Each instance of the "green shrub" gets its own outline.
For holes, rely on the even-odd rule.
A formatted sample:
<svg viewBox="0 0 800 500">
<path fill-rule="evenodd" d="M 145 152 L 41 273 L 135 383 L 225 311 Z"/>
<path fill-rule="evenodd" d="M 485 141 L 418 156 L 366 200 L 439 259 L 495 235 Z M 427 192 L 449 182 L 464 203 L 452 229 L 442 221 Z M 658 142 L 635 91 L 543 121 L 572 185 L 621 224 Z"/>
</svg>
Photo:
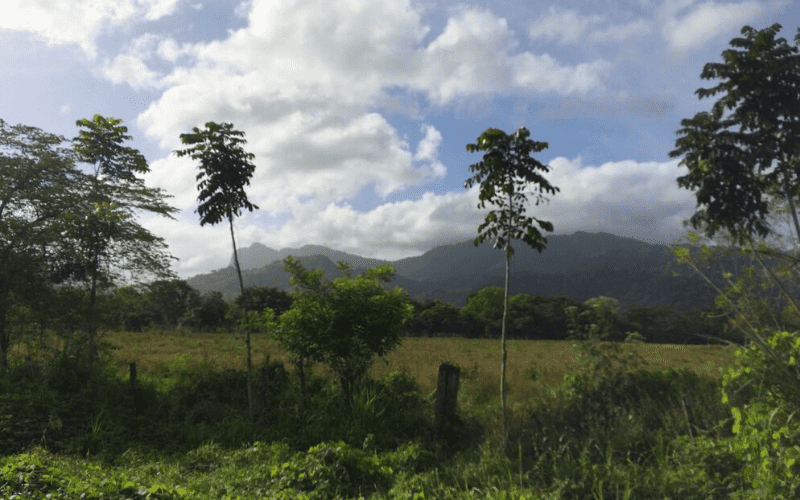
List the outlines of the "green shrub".
<svg viewBox="0 0 800 500">
<path fill-rule="evenodd" d="M 614 457 L 644 463 L 650 462 L 659 434 L 669 439 L 682 435 L 719 434 L 723 432 L 717 424 L 726 415 L 724 406 L 719 401 L 719 386 L 713 379 L 683 370 L 670 370 L 659 372 L 642 371 L 632 372 L 619 372 L 598 382 L 585 375 L 574 374 L 566 378 L 562 392 L 551 398 L 542 400 L 532 411 L 529 423 L 521 429 L 509 440 L 521 439 L 530 446 L 528 453 L 531 457 L 539 456 L 556 444 L 575 460 L 588 445 L 591 461 L 603 461 L 609 449 Z"/>
<path fill-rule="evenodd" d="M 392 470 L 382 465 L 376 456 L 370 456 L 358 449 L 352 448 L 343 442 L 331 443 L 325 442 L 311 448 L 305 453 L 298 453 L 290 460 L 278 466 L 274 466 L 271 471 L 272 482 L 271 487 L 275 493 L 274 498 L 297 498 L 300 494 L 309 499 L 349 498 L 365 496 L 376 491 L 386 491 L 391 484 Z"/>
<path fill-rule="evenodd" d="M 754 344 L 739 349 L 736 353 L 739 362 L 738 369 L 730 368 L 723 381 L 723 402 L 731 404 L 731 412 L 734 420 L 733 431 L 736 437 L 735 446 L 738 456 L 746 461 L 745 476 L 753 488 L 753 493 L 741 498 L 800 498 L 800 431 L 796 422 L 800 404 L 800 333 L 775 332 L 767 341 L 771 354 Z"/>
</svg>

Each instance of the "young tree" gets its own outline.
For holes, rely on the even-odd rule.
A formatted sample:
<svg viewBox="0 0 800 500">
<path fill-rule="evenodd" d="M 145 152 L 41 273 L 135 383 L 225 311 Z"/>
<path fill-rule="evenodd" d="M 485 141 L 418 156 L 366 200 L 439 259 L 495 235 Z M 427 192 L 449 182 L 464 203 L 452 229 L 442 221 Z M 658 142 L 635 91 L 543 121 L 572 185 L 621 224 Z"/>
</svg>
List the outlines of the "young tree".
<svg viewBox="0 0 800 500">
<path fill-rule="evenodd" d="M 83 176 L 80 188 L 84 194 L 80 203 L 76 203 L 63 217 L 71 227 L 65 240 L 72 245 L 72 256 L 61 266 L 59 278 L 63 280 L 75 280 L 87 283 L 89 296 L 88 324 L 87 328 L 89 363 L 94 357 L 97 322 L 96 302 L 98 289 L 108 287 L 123 281 L 142 281 L 145 277 L 168 278 L 175 277 L 170 267 L 172 257 L 168 252 L 163 238 L 155 236 L 136 221 L 135 216 L 142 211 L 171 218 L 177 210 L 166 203 L 168 196 L 159 188 L 147 188 L 143 179 L 136 176 L 150 171 L 143 155 L 137 149 L 122 145 L 132 138 L 120 119 L 95 115 L 92 120 L 82 119 L 75 123 L 83 129 L 73 140 L 73 148 L 79 161 L 90 165 L 90 172 Z"/>
<path fill-rule="evenodd" d="M 302 378 L 311 363 L 320 362 L 326 364 L 338 377 L 345 397 L 351 400 L 353 388 L 365 375 L 375 356 L 384 356 L 400 344 L 404 323 L 414 315 L 408 294 L 398 287 L 387 291 L 382 284 L 390 280 L 396 271 L 388 264 L 374 268 L 354 277 L 345 263 L 338 263 L 345 275 L 330 282 L 322 282 L 322 270 L 307 271 L 299 260 L 290 256 L 284 260 L 286 271 L 291 274 L 290 282 L 301 290 L 293 293 L 292 308 L 280 316 L 279 341 L 291 354 Z"/>
<path fill-rule="evenodd" d="M 504 451 L 507 437 L 505 376 L 507 356 L 506 339 L 506 326 L 508 311 L 508 295 L 510 275 L 510 261 L 515 253 L 510 240 L 518 238 L 541 253 L 547 241 L 534 225 L 534 221 L 544 230 L 553 232 L 552 223 L 525 215 L 528 203 L 526 189 L 531 184 L 536 185 L 535 206 L 546 200 L 542 192 L 557 193 L 559 189 L 550 185 L 540 172 L 547 173 L 550 167 L 531 157 L 531 153 L 539 152 L 548 147 L 548 143 L 531 141 L 529 131 L 523 127 L 509 135 L 499 129 L 489 128 L 472 144 L 465 146 L 469 152 L 485 151 L 482 161 L 470 166 L 469 170 L 476 174 L 464 182 L 465 189 L 480 183 L 478 208 L 485 209 L 487 202 L 498 208 L 490 211 L 478 229 L 478 236 L 474 241 L 475 247 L 490 237 L 494 240 L 494 247 L 503 249 L 505 256 L 505 282 L 501 336 L 501 350 L 502 354 L 501 373 L 502 441 Z"/>
<path fill-rule="evenodd" d="M 250 211 L 259 207 L 250 203 L 244 190 L 244 186 L 248 185 L 256 167 L 251 161 L 256 156 L 245 151 L 243 146 L 247 142 L 243 138 L 244 132 L 233 129 L 233 123 L 223 123 L 207 122 L 203 131 L 194 126 L 192 133 L 179 135 L 182 143 L 192 147 L 174 151 L 178 157 L 188 156 L 194 160 L 200 160 L 200 171 L 197 176 L 200 203 L 196 211 L 200 216 L 200 226 L 207 224 L 215 225 L 224 219 L 228 219 L 233 247 L 235 265 L 240 285 L 241 294 L 245 294 L 234 234 L 233 218 L 240 216 L 243 207 Z M 250 340 L 250 329 L 246 328 L 248 395 L 250 418 L 254 418 L 252 395 L 252 368 Z"/>
</svg>

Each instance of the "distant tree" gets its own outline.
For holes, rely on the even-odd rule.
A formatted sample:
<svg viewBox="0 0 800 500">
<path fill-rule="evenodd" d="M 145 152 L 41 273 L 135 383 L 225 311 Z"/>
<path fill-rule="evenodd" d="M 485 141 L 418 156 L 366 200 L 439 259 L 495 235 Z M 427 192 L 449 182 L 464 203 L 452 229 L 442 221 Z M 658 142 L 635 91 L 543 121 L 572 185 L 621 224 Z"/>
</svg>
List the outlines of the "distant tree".
<svg viewBox="0 0 800 500">
<path fill-rule="evenodd" d="M 351 400 L 354 387 L 365 375 L 375 356 L 384 356 L 400 344 L 404 325 L 414 314 L 407 293 L 398 287 L 388 291 L 382 284 L 388 282 L 396 272 L 389 264 L 370 269 L 357 276 L 352 276 L 348 265 L 340 261 L 339 268 L 345 275 L 328 282 L 322 282 L 322 270 L 307 271 L 299 260 L 290 256 L 284 260 L 286 271 L 291 275 L 290 282 L 300 289 L 293 293 L 294 302 L 291 309 L 280 316 L 279 342 L 289 352 L 302 377 L 311 363 L 323 362 L 337 375 L 346 398 Z"/>
<path fill-rule="evenodd" d="M 463 335 L 467 327 L 462 319 L 459 308 L 452 303 L 436 301 L 432 307 L 426 309 L 420 313 L 420 319 L 425 326 L 430 335 L 458 334 Z"/>
<path fill-rule="evenodd" d="M 553 231 L 552 223 L 525 215 L 528 204 L 526 189 L 531 184 L 536 186 L 535 205 L 546 200 L 541 192 L 557 193 L 559 189 L 550 185 L 540 172 L 549 173 L 549 167 L 531 157 L 531 153 L 540 152 L 548 147 L 548 143 L 531 141 L 529 131 L 524 127 L 509 135 L 498 129 L 490 128 L 477 138 L 476 143 L 465 146 L 469 152 L 485 151 L 482 161 L 470 166 L 469 170 L 476 174 L 465 181 L 464 188 L 469 188 L 476 184 L 480 185 L 478 208 L 485 209 L 487 202 L 497 208 L 488 213 L 484 222 L 478 229 L 478 236 L 474 242 L 475 246 L 490 238 L 494 239 L 494 247 L 504 250 L 506 267 L 501 342 L 502 361 L 501 368 L 502 443 L 505 451 L 507 437 L 505 376 L 507 356 L 506 343 L 506 324 L 508 309 L 508 293 L 510 274 L 510 261 L 515 253 L 510 240 L 519 239 L 540 252 L 544 249 L 547 241 L 534 225 L 534 220 L 543 230 Z"/>
<path fill-rule="evenodd" d="M 290 309 L 292 304 L 292 298 L 289 293 L 276 287 L 258 287 L 253 286 L 245 288 L 244 293 L 236 298 L 234 303 L 245 311 L 250 311 L 261 312 L 268 307 L 272 309 L 277 316 Z"/>
<path fill-rule="evenodd" d="M 188 156 L 194 160 L 200 160 L 200 171 L 197 177 L 200 203 L 197 210 L 201 226 L 208 224 L 216 225 L 224 219 L 228 219 L 233 247 L 234 260 L 240 286 L 240 292 L 245 294 L 234 233 L 233 222 L 234 215 L 238 217 L 243 209 L 251 211 L 259 208 L 248 200 L 244 187 L 249 184 L 256 166 L 250 161 L 256 157 L 242 148 L 245 143 L 244 132 L 233 129 L 233 123 L 223 123 L 207 122 L 203 131 L 194 126 L 192 133 L 180 135 L 182 143 L 191 147 L 174 151 L 178 157 Z M 252 371 L 250 329 L 246 327 L 245 331 L 247 355 L 248 401 L 251 421 L 254 417 L 252 390 Z"/>
<path fill-rule="evenodd" d="M 8 353 L 12 340 L 7 321 L 11 308 L 19 302 L 45 304 L 51 301 L 38 301 L 49 295 L 51 267 L 64 227 L 60 214 L 69 211 L 80 195 L 74 188 L 81 173 L 77 169 L 73 152 L 64 146 L 65 141 L 63 137 L 45 132 L 38 128 L 21 125 L 10 125 L 0 118 L 0 348 L 3 367 L 8 368 Z"/>
<path fill-rule="evenodd" d="M 502 330 L 502 325 L 504 310 L 504 303 L 505 297 L 503 288 L 494 286 L 490 286 L 468 294 L 467 302 L 461 309 L 462 313 L 471 317 L 477 324 L 481 325 L 484 336 L 488 336 Z"/>
<path fill-rule="evenodd" d="M 201 294 L 189 285 L 186 280 L 176 279 L 172 280 L 159 280 L 149 283 L 146 288 L 147 308 L 154 322 L 164 328 L 176 328 L 190 312 L 191 308 L 196 308 L 201 301 Z"/>
<path fill-rule="evenodd" d="M 567 337 L 568 319 L 565 309 L 572 306 L 580 308 L 582 304 L 572 298 L 561 296 L 538 296 L 522 300 L 516 303 L 512 299 L 509 305 L 512 312 L 519 307 L 520 312 L 515 313 L 522 316 L 524 311 L 530 311 L 526 313 L 533 319 L 534 328 L 527 330 L 536 338 L 542 338 L 558 340 L 562 340 Z M 513 299 L 522 294 L 518 294 L 511 298 Z M 531 338 L 529 333 L 526 338 Z"/>
<path fill-rule="evenodd" d="M 226 319 L 226 313 L 228 308 L 228 304 L 224 299 L 220 291 L 212 291 L 193 296 L 185 314 L 181 321 L 180 325 L 203 331 L 212 332 L 224 326 Z"/>
<path fill-rule="evenodd" d="M 92 120 L 82 119 L 75 123 L 83 129 L 73 140 L 73 148 L 79 161 L 90 165 L 90 172 L 84 176 L 80 188 L 85 196 L 62 216 L 70 226 L 62 242 L 72 245 L 72 254 L 61 270 L 60 279 L 84 282 L 88 289 L 88 352 L 90 365 L 95 355 L 95 339 L 97 328 L 97 291 L 122 282 L 143 281 L 146 277 L 169 278 L 175 276 L 170 267 L 172 258 L 163 239 L 154 235 L 136 221 L 136 215 L 142 211 L 171 218 L 177 210 L 166 203 L 168 196 L 160 189 L 146 187 L 143 179 L 136 175 L 149 172 L 149 167 L 144 157 L 138 150 L 122 145 L 131 138 L 119 119 L 94 115 Z"/>
<path fill-rule="evenodd" d="M 144 328 L 152 324 L 153 320 L 148 311 L 148 298 L 140 286 L 125 286 L 116 288 L 104 294 L 98 296 L 98 308 L 100 312 L 100 322 L 103 327 L 109 329 L 139 332 Z"/>
</svg>

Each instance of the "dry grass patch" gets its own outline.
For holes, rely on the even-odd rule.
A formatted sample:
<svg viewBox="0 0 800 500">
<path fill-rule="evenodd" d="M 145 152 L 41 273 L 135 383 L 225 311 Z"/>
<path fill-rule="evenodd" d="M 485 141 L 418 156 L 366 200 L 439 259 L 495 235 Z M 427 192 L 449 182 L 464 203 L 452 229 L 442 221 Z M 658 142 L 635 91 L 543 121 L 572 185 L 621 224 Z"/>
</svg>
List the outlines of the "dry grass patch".
<svg viewBox="0 0 800 500">
<path fill-rule="evenodd" d="M 370 372 L 376 376 L 399 370 L 415 378 L 425 395 L 435 391 L 439 365 L 443 362 L 457 363 L 461 368 L 465 405 L 486 403 L 499 396 L 500 344 L 499 339 L 470 339 L 454 338 L 406 338 L 401 345 L 384 359 L 378 359 Z M 112 352 L 120 370 L 126 370 L 129 362 L 135 361 L 142 377 L 162 372 L 164 366 L 203 363 L 221 369 L 244 369 L 245 359 L 243 336 L 228 334 L 190 334 L 178 332 L 150 333 L 113 332 L 105 337 L 115 348 Z M 507 375 L 510 402 L 514 407 L 529 401 L 542 391 L 559 385 L 567 371 L 578 369 L 578 352 L 569 341 L 511 340 L 508 344 L 509 360 Z M 721 346 L 653 344 L 634 344 L 626 346 L 636 350 L 646 361 L 649 369 L 683 368 L 717 377 L 735 361 L 734 348 Z M 287 361 L 286 355 L 268 335 L 252 335 L 253 365 L 261 363 L 268 354 L 272 360 Z M 326 371 L 317 366 L 319 373 Z"/>
</svg>

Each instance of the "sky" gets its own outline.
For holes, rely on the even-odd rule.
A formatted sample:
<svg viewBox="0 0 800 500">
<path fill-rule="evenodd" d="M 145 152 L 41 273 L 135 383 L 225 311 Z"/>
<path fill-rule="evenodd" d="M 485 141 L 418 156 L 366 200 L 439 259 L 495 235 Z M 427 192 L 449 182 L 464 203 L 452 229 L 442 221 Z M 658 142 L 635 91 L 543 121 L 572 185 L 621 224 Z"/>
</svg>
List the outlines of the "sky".
<svg viewBox="0 0 800 500">
<path fill-rule="evenodd" d="M 260 209 L 234 220 L 239 247 L 258 242 L 275 249 L 314 244 L 373 258 L 392 260 L 419 255 L 435 247 L 473 239 L 488 210 L 478 209 L 478 187 L 464 188 L 470 166 L 483 158 L 465 149 L 490 127 L 510 133 L 524 126 L 549 147 L 534 157 L 551 168 L 545 177 L 561 190 L 527 213 L 554 224 L 554 234 L 603 231 L 655 243 L 669 243 L 687 233 L 682 223 L 695 212 L 695 196 L 675 182 L 687 170 L 670 156 L 681 120 L 712 107 L 713 99 L 698 100 L 695 90 L 716 83 L 699 79 L 705 63 L 721 61 L 721 53 L 746 24 L 758 29 L 781 23 L 780 35 L 791 42 L 800 24 L 800 7 L 790 0 L 725 1 L 669 0 L 536 1 L 296 0 L 4 0 L 0 8 L 0 117 L 8 123 L 34 126 L 70 139 L 78 133 L 75 121 L 98 114 L 120 118 L 150 165 L 146 185 L 164 189 L 180 212 L 172 219 L 142 215 L 139 223 L 164 239 L 175 258 L 174 270 L 182 279 L 228 266 L 232 250 L 228 224 L 200 226 L 197 212 L 196 161 L 172 153 L 182 147 L 179 135 L 208 122 L 229 122 L 243 132 L 256 169 L 246 194 Z"/>
</svg>

